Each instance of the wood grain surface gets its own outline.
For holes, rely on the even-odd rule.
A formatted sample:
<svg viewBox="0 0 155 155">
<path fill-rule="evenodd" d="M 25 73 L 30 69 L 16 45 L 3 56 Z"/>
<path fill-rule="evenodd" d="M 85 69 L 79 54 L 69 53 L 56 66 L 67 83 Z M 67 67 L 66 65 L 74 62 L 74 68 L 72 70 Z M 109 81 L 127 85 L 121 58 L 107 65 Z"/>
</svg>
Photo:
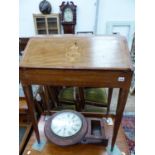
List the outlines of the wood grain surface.
<svg viewBox="0 0 155 155">
<path fill-rule="evenodd" d="M 37 37 L 31 38 L 25 50 L 23 58 L 20 65 L 22 67 L 45 68 L 56 68 L 56 69 L 60 68 L 83 69 L 112 69 L 116 70 L 125 69 L 131 69 L 131 63 L 128 49 L 126 39 L 121 36 L 91 36 L 69 35 L 56 35 L 54 36 L 47 36 Z"/>
</svg>

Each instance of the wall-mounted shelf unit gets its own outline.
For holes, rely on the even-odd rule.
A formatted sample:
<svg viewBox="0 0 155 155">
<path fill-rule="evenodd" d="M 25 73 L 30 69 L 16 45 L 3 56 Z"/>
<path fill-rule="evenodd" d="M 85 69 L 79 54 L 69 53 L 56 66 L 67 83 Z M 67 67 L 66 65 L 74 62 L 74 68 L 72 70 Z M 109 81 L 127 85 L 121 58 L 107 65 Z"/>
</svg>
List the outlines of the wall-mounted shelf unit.
<svg viewBox="0 0 155 155">
<path fill-rule="evenodd" d="M 33 14 L 35 29 L 35 31 L 37 35 L 40 34 L 42 35 L 47 34 L 60 34 L 60 14 L 53 14 L 53 13 L 48 15 L 38 14 Z"/>
</svg>

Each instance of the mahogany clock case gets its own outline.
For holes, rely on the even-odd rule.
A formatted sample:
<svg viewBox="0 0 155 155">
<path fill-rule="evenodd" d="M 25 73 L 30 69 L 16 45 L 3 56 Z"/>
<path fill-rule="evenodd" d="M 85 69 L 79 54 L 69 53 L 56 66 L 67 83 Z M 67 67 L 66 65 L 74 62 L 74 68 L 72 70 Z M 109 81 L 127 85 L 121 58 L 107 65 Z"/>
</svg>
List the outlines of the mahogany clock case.
<svg viewBox="0 0 155 155">
<path fill-rule="evenodd" d="M 106 120 L 100 118 L 96 118 L 88 117 L 86 118 L 88 126 L 87 132 L 85 136 L 81 142 L 81 143 L 86 144 L 90 144 L 88 143 L 94 144 L 92 143 L 97 144 L 95 143 L 100 144 L 101 144 L 105 146 L 109 145 L 108 144 L 108 138 L 106 136 L 105 132 L 105 128 L 104 128 L 106 124 Z"/>
<path fill-rule="evenodd" d="M 81 141 L 86 133 L 87 129 L 87 122 L 83 115 L 75 111 L 71 110 L 64 110 L 59 112 L 58 112 L 54 114 L 45 122 L 45 126 L 44 129 L 45 135 L 49 141 L 57 145 L 64 146 L 72 145 L 77 143 Z M 76 114 L 80 118 L 82 122 L 82 126 L 79 132 L 74 135 L 70 137 L 60 137 L 55 134 L 51 129 L 51 123 L 54 118 L 58 115 L 62 113 L 64 113 L 65 112 L 70 112 Z"/>
<path fill-rule="evenodd" d="M 100 118 L 96 118 L 84 117 L 81 113 L 71 110 L 65 110 L 58 112 L 54 114 L 45 122 L 45 126 L 44 129 L 45 135 L 49 141 L 57 145 L 62 146 L 67 146 L 79 143 L 86 144 L 90 144 L 88 143 L 95 144 L 101 144 L 105 146 L 109 145 L 108 144 L 108 138 L 106 137 L 104 128 L 105 124 L 105 120 Z M 74 135 L 70 137 L 60 137 L 55 134 L 51 129 L 51 123 L 54 118 L 58 115 L 64 112 L 70 112 L 76 114 L 82 121 L 82 126 L 79 132 L 78 132 Z"/>
<path fill-rule="evenodd" d="M 76 7 L 77 7 L 73 2 L 69 2 L 65 3 L 66 2 L 62 2 L 61 6 L 60 4 L 61 16 L 61 23 L 63 27 L 64 33 L 65 34 L 69 33 L 71 34 L 75 34 L 76 17 Z M 66 9 L 70 9 L 72 13 L 73 18 L 72 19 L 71 21 L 65 21 L 65 14 L 64 16 L 65 12 Z"/>
</svg>

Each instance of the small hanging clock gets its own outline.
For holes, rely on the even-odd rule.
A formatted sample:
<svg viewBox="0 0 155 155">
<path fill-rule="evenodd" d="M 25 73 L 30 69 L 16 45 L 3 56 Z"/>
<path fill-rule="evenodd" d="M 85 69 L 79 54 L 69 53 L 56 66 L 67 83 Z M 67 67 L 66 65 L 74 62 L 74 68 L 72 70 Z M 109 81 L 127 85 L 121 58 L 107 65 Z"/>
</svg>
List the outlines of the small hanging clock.
<svg viewBox="0 0 155 155">
<path fill-rule="evenodd" d="M 67 146 L 79 143 L 87 144 L 88 143 L 101 143 L 107 146 L 108 142 L 108 140 L 105 135 L 104 127 L 104 123 L 103 119 L 95 118 L 85 118 L 81 113 L 71 110 L 64 110 L 54 114 L 46 121 L 44 129 L 45 135 L 46 136 L 48 140 L 57 145 L 63 146 Z"/>
<path fill-rule="evenodd" d="M 46 1 L 48 0 L 44 0 L 40 2 L 39 7 L 40 12 L 44 14 L 50 14 L 52 9 L 50 2 Z"/>
<path fill-rule="evenodd" d="M 61 16 L 61 23 L 63 27 L 64 33 L 64 34 L 68 33 L 73 34 L 75 33 L 76 17 L 76 6 L 77 8 L 76 4 L 75 6 L 73 2 L 66 2 L 68 3 L 62 2 L 61 6 L 60 4 Z"/>
</svg>

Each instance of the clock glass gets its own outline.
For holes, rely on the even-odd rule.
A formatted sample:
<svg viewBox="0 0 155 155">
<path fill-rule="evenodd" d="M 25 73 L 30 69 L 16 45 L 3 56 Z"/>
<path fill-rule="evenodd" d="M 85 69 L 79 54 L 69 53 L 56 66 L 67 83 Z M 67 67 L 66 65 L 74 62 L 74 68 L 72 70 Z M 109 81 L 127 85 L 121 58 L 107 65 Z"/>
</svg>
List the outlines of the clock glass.
<svg viewBox="0 0 155 155">
<path fill-rule="evenodd" d="M 60 137 L 70 137 L 78 133 L 82 127 L 82 121 L 80 117 L 74 113 L 70 112 L 64 112 L 59 114 L 54 117 L 51 123 L 51 129 L 55 135 L 56 135 Z"/>
<path fill-rule="evenodd" d="M 64 21 L 68 22 L 72 22 L 73 20 L 73 14 L 71 8 L 66 8 L 64 12 Z"/>
</svg>

